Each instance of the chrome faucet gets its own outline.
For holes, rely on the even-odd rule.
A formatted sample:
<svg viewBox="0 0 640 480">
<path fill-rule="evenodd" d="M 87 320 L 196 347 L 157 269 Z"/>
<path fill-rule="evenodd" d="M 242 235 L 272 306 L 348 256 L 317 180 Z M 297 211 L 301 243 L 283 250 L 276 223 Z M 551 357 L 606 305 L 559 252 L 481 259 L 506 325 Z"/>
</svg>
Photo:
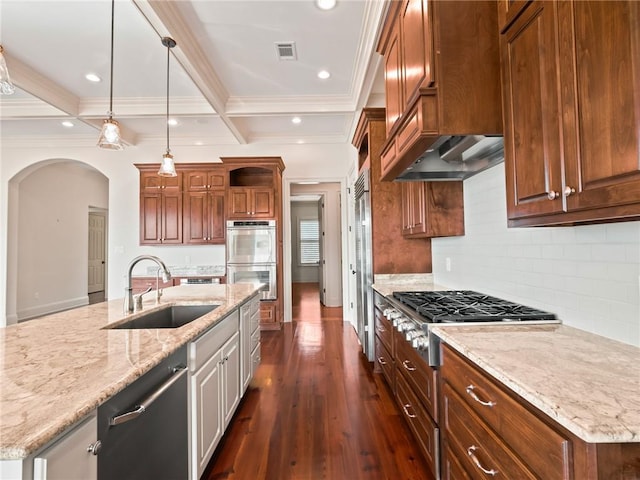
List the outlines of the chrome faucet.
<svg viewBox="0 0 640 480">
<path fill-rule="evenodd" d="M 132 260 L 128 267 L 127 282 L 127 286 L 125 289 L 124 313 L 130 313 L 134 312 L 134 301 L 132 283 L 132 272 L 136 264 L 143 260 L 150 260 L 159 265 L 158 274 L 162 271 L 162 278 L 164 282 L 168 282 L 171 278 L 171 275 L 168 269 L 162 260 L 156 256 L 148 255 L 140 255 Z M 158 284 L 159 275 L 157 275 L 157 282 Z M 141 303 L 141 295 L 139 298 Z M 160 287 L 157 284 L 157 289 Z M 159 299 L 159 294 L 156 298 Z"/>
</svg>

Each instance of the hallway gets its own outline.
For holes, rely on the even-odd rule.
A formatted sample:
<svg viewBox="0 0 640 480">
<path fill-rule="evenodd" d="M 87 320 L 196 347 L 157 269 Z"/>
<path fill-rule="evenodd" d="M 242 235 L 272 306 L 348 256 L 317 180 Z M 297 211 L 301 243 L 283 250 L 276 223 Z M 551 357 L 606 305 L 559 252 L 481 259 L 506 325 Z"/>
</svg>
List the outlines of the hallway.
<svg viewBox="0 0 640 480">
<path fill-rule="evenodd" d="M 262 331 L 262 362 L 217 451 L 203 476 L 203 480 L 226 479 L 250 480 L 389 479 L 398 480 L 429 479 L 424 462 L 382 379 L 371 373 L 371 368 L 360 350 L 356 334 L 351 325 L 342 322 L 342 307 L 327 308 L 319 305 L 317 284 L 293 284 L 293 322 L 284 324 L 282 331 Z"/>
</svg>

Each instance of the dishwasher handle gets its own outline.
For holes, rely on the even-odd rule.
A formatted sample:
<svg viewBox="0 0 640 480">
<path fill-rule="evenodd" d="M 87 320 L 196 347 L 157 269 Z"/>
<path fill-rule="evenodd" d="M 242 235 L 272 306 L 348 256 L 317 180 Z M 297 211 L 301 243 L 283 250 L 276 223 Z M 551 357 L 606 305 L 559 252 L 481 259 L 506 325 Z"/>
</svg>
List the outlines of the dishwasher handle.
<svg viewBox="0 0 640 480">
<path fill-rule="evenodd" d="M 134 408 L 131 410 L 113 417 L 109 421 L 109 425 L 114 426 L 122 424 L 135 419 L 144 413 L 154 401 L 158 398 L 185 374 L 187 373 L 186 367 L 181 365 L 173 368 L 174 374 L 170 377 L 155 391 L 149 395 Z"/>
</svg>

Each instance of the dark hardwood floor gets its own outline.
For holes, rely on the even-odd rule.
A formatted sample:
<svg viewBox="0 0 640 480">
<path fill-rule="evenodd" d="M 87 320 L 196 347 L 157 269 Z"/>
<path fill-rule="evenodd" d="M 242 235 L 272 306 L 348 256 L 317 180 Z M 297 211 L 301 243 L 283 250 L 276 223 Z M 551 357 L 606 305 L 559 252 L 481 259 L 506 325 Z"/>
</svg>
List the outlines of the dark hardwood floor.
<svg viewBox="0 0 640 480">
<path fill-rule="evenodd" d="M 373 374 L 367 360 L 361 353 L 355 332 L 351 325 L 342 322 L 342 308 L 329 308 L 321 306 L 318 299 L 317 284 L 293 284 L 293 322 L 285 324 L 281 331 L 266 331 L 261 334 L 262 362 L 222 441 L 201 480 L 227 479 L 250 480 L 384 479 L 403 480 L 431 478 L 407 426 L 398 411 L 382 378 Z"/>
</svg>

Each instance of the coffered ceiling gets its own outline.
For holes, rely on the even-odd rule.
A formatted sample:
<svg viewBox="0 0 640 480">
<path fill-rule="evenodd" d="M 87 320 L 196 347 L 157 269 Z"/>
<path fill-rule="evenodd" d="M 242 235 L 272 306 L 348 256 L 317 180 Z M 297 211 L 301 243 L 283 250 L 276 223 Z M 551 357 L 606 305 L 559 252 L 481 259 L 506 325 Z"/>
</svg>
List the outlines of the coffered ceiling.
<svg viewBox="0 0 640 480">
<path fill-rule="evenodd" d="M 171 144 L 334 143 L 350 142 L 359 110 L 366 104 L 383 105 L 383 89 L 375 46 L 387 0 L 339 0 L 334 10 L 320 10 L 312 0 L 115 0 L 113 117 L 120 122 L 126 142 L 131 145 L 163 139 L 166 131 L 166 73 L 167 51 L 159 38 L 169 36 L 176 40 L 170 63 L 170 117 L 178 122 L 171 129 Z M 0 0 L 0 40 L 17 93 L 0 96 L 0 133 L 3 142 L 29 142 L 61 140 L 70 144 L 95 143 L 109 104 L 111 0 Z M 294 45 L 296 59 L 280 59 L 277 46 L 282 43 Z M 92 72 L 103 80 L 94 84 L 84 77 Z M 320 70 L 327 70 L 331 76 L 323 81 L 317 75 Z M 293 124 L 292 117 L 300 117 L 301 123 Z M 74 126 L 62 126 L 64 119 Z"/>
</svg>

